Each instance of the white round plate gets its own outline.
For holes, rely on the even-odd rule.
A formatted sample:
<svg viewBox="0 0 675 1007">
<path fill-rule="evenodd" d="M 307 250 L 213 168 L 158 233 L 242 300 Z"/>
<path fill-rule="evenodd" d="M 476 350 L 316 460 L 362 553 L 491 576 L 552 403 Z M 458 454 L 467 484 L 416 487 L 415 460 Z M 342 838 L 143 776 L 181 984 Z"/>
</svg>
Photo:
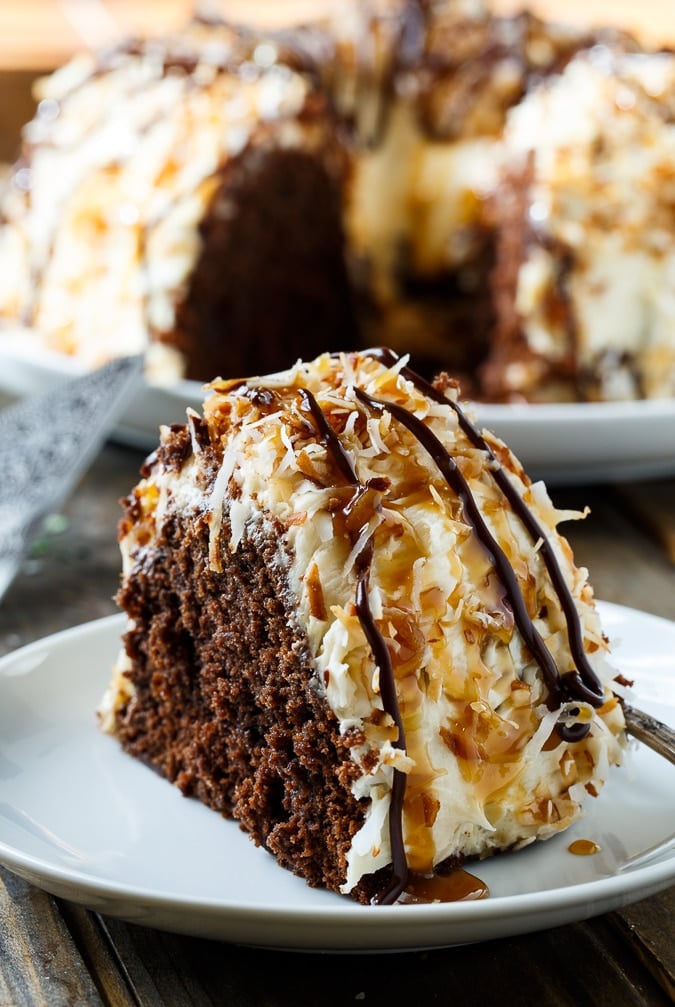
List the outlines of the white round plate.
<svg viewBox="0 0 675 1007">
<path fill-rule="evenodd" d="M 489 885 L 490 898 L 473 902 L 385 907 L 356 905 L 346 897 L 310 888 L 281 867 L 233 824 L 196 802 L 120 750 L 115 740 L 99 732 L 94 711 L 107 682 L 124 624 L 122 616 L 115 616 L 63 632 L 10 654 L 0 661 L 0 864 L 45 890 L 99 911 L 158 928 L 246 944 L 312 950 L 351 951 L 407 950 L 480 941 L 569 923 L 639 900 L 670 885 L 675 878 L 675 768 L 646 748 L 636 745 L 624 767 L 615 769 L 597 801 L 589 798 L 587 816 L 568 832 L 549 841 L 475 865 L 473 872 Z M 620 637 L 615 663 L 627 677 L 637 680 L 637 705 L 675 724 L 675 624 L 615 605 L 601 604 L 606 628 L 612 638 Z M 574 838 L 592 839 L 602 850 L 593 856 L 573 856 L 567 848 Z"/>
<path fill-rule="evenodd" d="M 637 402 L 523 405 L 471 404 L 480 425 L 489 428 L 504 440 L 519 458 L 532 478 L 543 478 L 551 485 L 657 478 L 675 474 L 675 398 Z M 130 404 L 114 435 L 119 441 L 150 451 L 157 446 L 159 425 L 184 422 L 187 406 L 200 409 L 204 396 L 203 385 L 194 381 L 181 381 L 169 386 L 146 385 Z M 68 376 L 83 372 L 77 363 L 59 353 L 36 352 L 35 345 L 16 334 L 13 339 L 3 334 L 0 340 L 0 390 L 13 396 L 32 394 L 48 390 Z"/>
<path fill-rule="evenodd" d="M 202 384 L 194 381 L 180 381 L 170 385 L 144 385 L 139 392 L 129 403 L 115 430 L 115 438 L 123 443 L 149 451 L 154 450 L 158 442 L 160 425 L 185 422 L 186 408 L 200 409 L 205 395 Z M 29 341 L 22 342 L 17 333 L 11 338 L 0 331 L 0 391 L 11 397 L 20 397 L 49 391 L 65 380 L 83 374 L 83 368 L 72 358 L 46 350 L 37 352 L 34 344 Z"/>
<path fill-rule="evenodd" d="M 497 434 L 519 458 L 532 478 L 540 478 L 553 485 L 639 480 L 675 475 L 675 398 L 626 402 L 494 405 L 479 403 L 472 406 L 480 424 Z"/>
</svg>

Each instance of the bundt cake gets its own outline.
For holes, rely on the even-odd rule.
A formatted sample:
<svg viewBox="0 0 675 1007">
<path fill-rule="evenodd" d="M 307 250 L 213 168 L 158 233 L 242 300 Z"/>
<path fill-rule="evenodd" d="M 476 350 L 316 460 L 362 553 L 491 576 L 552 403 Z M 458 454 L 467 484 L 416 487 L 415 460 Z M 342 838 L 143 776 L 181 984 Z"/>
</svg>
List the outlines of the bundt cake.
<svg viewBox="0 0 675 1007">
<path fill-rule="evenodd" d="M 123 649 L 100 710 L 101 724 L 131 754 L 215 810 L 233 818 L 283 865 L 307 880 L 365 902 L 405 901 L 423 877 L 429 899 L 438 898 L 433 879 L 474 858 L 548 839 L 578 819 L 582 800 L 598 794 L 611 765 L 622 761 L 624 721 L 586 573 L 575 566 L 568 544 L 556 531 L 557 521 L 583 515 L 556 512 L 542 484 L 532 484 L 504 443 L 477 430 L 458 402 L 456 386 L 444 375 L 430 386 L 389 349 L 327 355 L 266 377 L 214 382 L 202 416 L 190 410 L 186 424 L 166 429 L 126 502 L 120 533 L 124 575 L 117 600 L 129 618 Z"/>
<path fill-rule="evenodd" d="M 461 376 L 465 392 L 494 399 L 640 397 L 675 393 L 675 343 L 668 290 L 673 266 L 669 227 L 673 122 L 669 89 L 675 55 L 638 53 L 636 41 L 617 30 L 590 31 L 550 24 L 530 14 L 496 17 L 478 0 L 376 0 L 345 5 L 342 14 L 307 27 L 268 34 L 198 18 L 180 35 L 133 42 L 102 53 L 80 56 L 39 84 L 37 114 L 25 129 L 23 151 L 4 196 L 0 232 L 0 339 L 28 341 L 94 364 L 112 355 L 146 349 L 151 380 L 201 379 L 277 370 L 325 351 L 384 343 L 412 355 L 413 364 L 428 377 L 444 369 Z M 644 192 L 637 205 L 626 194 L 637 180 Z M 649 148 L 634 160 L 636 143 Z"/>
</svg>

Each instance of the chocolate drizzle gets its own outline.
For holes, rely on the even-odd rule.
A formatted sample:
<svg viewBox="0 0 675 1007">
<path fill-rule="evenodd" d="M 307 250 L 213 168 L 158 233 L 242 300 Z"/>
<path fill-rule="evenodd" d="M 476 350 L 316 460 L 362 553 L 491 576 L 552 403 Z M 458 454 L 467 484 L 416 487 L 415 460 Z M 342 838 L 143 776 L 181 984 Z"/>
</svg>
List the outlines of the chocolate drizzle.
<svg viewBox="0 0 675 1007">
<path fill-rule="evenodd" d="M 304 404 L 304 411 L 309 412 L 318 431 L 322 443 L 339 469 L 346 482 L 357 487 L 364 486 L 360 482 L 349 457 L 344 449 L 340 440 L 330 425 L 323 411 L 313 395 L 308 389 L 301 388 L 297 390 Z"/>
<path fill-rule="evenodd" d="M 560 701 L 567 699 L 583 701 L 597 708 L 603 704 L 605 699 L 602 685 L 589 662 L 584 649 L 582 629 L 575 603 L 549 539 L 545 532 L 510 480 L 488 443 L 459 406 L 409 368 L 404 366 L 400 373 L 420 391 L 440 404 L 449 406 L 455 413 L 462 430 L 474 446 L 485 453 L 490 463 L 489 468 L 495 481 L 528 532 L 534 544 L 540 543 L 540 553 L 559 599 L 566 622 L 570 649 L 576 668 L 561 675 L 555 691 L 560 697 Z M 366 354 L 390 367 L 395 365 L 399 359 L 395 353 L 387 348 L 377 348 Z M 588 733 L 589 725 L 575 725 L 584 728 L 584 734 L 575 733 L 575 737 L 567 737 L 560 731 L 565 740 L 579 740 Z"/>
<path fill-rule="evenodd" d="M 518 628 L 541 669 L 549 692 L 550 705 L 554 708 L 560 705 L 561 698 L 560 679 L 556 665 L 529 615 L 516 577 L 508 559 L 487 526 L 468 484 L 454 460 L 434 433 L 420 420 L 400 405 L 374 398 L 360 389 L 355 389 L 356 397 L 368 407 L 379 412 L 387 411 L 411 432 L 432 458 L 448 484 L 461 502 L 465 519 L 473 528 L 486 551 L 503 585 Z"/>
<path fill-rule="evenodd" d="M 500 464 L 490 446 L 459 405 L 404 365 L 399 372 L 427 397 L 454 410 L 460 427 L 472 445 L 485 453 L 488 470 L 540 552 L 565 617 L 571 654 L 576 666 L 572 671 L 561 673 L 529 614 L 517 577 L 509 560 L 487 525 L 469 485 L 455 460 L 431 429 L 410 411 L 397 403 L 378 398 L 359 388 L 354 389 L 355 398 L 368 411 L 389 414 L 412 434 L 432 459 L 461 504 L 464 520 L 470 525 L 486 552 L 504 588 L 503 602 L 511 608 L 517 628 L 541 671 L 548 693 L 547 704 L 552 711 L 567 701 L 584 701 L 597 708 L 604 702 L 603 688 L 584 652 L 582 627 L 575 603 L 549 539 Z M 395 748 L 405 750 L 405 737 L 392 663 L 386 642 L 376 623 L 369 600 L 369 584 L 374 548 L 373 533 L 365 539 L 355 558 L 356 575 L 355 608 L 363 631 L 380 674 L 380 689 L 384 710 L 390 715 L 398 730 Z M 307 388 L 297 388 L 301 411 L 306 415 L 344 482 L 355 490 L 342 510 L 353 545 L 369 527 L 359 514 L 359 506 L 367 494 L 385 492 L 387 481 L 377 478 L 361 482 L 351 459 L 313 394 Z M 389 817 L 389 833 L 392 861 L 392 877 L 386 889 L 376 900 L 379 904 L 393 904 L 403 894 L 410 878 L 403 836 L 403 808 L 406 785 L 406 774 L 394 768 Z M 581 741 L 590 731 L 590 724 L 557 724 L 558 735 L 566 742 Z M 391 368 L 399 362 L 398 356 L 386 347 L 366 351 L 365 355 Z M 265 389 L 256 389 L 257 394 L 265 394 Z"/>
<path fill-rule="evenodd" d="M 386 643 L 375 621 L 369 599 L 369 580 L 374 548 L 372 533 L 354 559 L 357 576 L 355 603 L 358 618 L 380 673 L 380 689 L 384 710 L 390 715 L 398 730 L 398 738 L 392 743 L 396 748 L 405 749 L 405 739 L 391 659 Z M 345 516 L 349 517 L 359 500 L 370 487 L 378 489 L 379 480 L 371 480 L 365 484 L 360 481 L 351 461 L 317 401 L 308 389 L 298 388 L 304 411 L 308 412 L 319 434 L 321 441 L 347 484 L 354 486 L 354 494 L 344 509 Z M 393 876 L 387 889 L 377 900 L 379 904 L 391 904 L 401 895 L 408 878 L 408 867 L 403 838 L 403 802 L 406 784 L 405 774 L 394 768 L 389 817 L 389 830 Z M 363 528 L 356 528 L 352 534 L 354 541 L 358 540 Z"/>
</svg>

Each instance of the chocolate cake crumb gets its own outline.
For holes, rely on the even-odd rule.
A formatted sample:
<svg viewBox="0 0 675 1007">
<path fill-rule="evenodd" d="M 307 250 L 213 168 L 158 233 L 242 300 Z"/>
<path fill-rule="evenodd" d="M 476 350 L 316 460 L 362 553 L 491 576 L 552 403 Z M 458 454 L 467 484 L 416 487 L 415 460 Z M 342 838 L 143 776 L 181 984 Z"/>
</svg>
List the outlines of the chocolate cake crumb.
<svg viewBox="0 0 675 1007">
<path fill-rule="evenodd" d="M 125 647 L 135 669 L 130 677 L 136 695 L 118 715 L 118 735 L 124 749 L 179 785 L 185 796 L 193 796 L 227 817 L 235 817 L 256 842 L 274 854 L 282 865 L 302 875 L 311 886 L 339 887 L 343 880 L 346 853 L 363 810 L 345 785 L 357 770 L 348 759 L 349 746 L 320 694 L 308 686 L 315 672 L 284 581 L 284 560 L 272 531 L 259 528 L 234 553 L 222 545 L 223 569 L 218 573 L 208 568 L 208 523 L 193 516 L 168 521 L 150 559 L 119 591 L 118 602 L 139 625 L 126 634 Z M 225 522 L 221 532 L 224 544 L 230 540 L 230 526 Z M 174 432 L 170 446 L 179 446 L 183 435 Z M 132 501 L 126 520 L 133 520 Z"/>
</svg>

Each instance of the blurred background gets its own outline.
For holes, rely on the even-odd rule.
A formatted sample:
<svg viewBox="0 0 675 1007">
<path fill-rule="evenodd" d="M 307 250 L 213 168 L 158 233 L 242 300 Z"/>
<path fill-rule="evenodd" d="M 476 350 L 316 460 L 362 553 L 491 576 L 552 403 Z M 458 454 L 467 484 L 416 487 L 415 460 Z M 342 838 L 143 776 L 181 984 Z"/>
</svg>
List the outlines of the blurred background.
<svg viewBox="0 0 675 1007">
<path fill-rule="evenodd" d="M 151 35 L 180 27 L 195 8 L 195 0 L 17 0 L 0 0 L 0 161 L 11 161 L 16 156 L 20 128 L 33 114 L 32 83 L 36 77 L 57 67 L 77 50 L 109 44 L 130 35 Z M 675 45 L 675 0 L 530 0 L 491 0 L 496 12 L 514 13 L 526 6 L 538 13 L 570 22 L 597 24 L 609 23 L 633 30 L 652 45 Z M 343 0 L 201 0 L 200 7 L 236 20 L 275 25 L 287 23 L 291 20 L 308 20 L 329 9 L 345 5 Z"/>
</svg>

